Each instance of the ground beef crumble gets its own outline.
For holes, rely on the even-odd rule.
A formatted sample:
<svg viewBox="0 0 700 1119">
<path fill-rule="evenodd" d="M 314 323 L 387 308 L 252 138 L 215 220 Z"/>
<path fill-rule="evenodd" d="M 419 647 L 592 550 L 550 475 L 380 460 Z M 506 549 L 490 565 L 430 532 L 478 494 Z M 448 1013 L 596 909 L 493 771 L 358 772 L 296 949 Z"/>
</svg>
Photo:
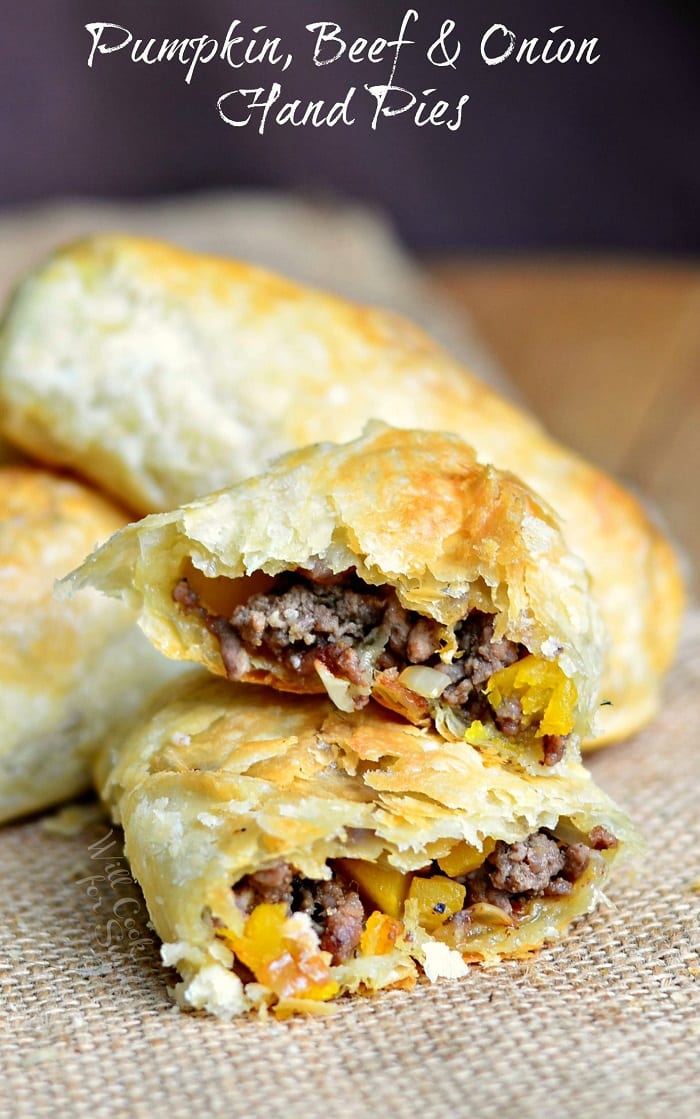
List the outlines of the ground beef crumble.
<svg viewBox="0 0 700 1119">
<path fill-rule="evenodd" d="M 296 886 L 296 905 L 299 910 L 308 913 L 319 936 L 321 949 L 331 953 L 333 963 L 342 963 L 351 957 L 358 945 L 364 928 L 365 910 L 359 894 L 336 876 L 329 881 L 301 880 Z"/>
<path fill-rule="evenodd" d="M 597 825 L 591 831 L 589 835 L 589 842 L 592 849 L 600 851 L 610 849 L 615 849 L 618 845 L 618 840 L 610 830 L 602 825 Z"/>
<path fill-rule="evenodd" d="M 547 766 L 552 766 L 558 763 L 563 757 L 565 753 L 567 744 L 569 740 L 569 736 L 555 735 L 544 735 L 542 739 L 543 755 L 543 764 Z"/>
<path fill-rule="evenodd" d="M 544 831 L 531 834 L 524 840 L 511 844 L 500 841 L 481 867 L 461 880 L 467 888 L 466 906 L 484 901 L 496 906 L 509 915 L 516 913 L 528 898 L 543 896 L 549 897 L 567 895 L 590 862 L 590 847 L 583 842 L 566 846 Z"/>
</svg>

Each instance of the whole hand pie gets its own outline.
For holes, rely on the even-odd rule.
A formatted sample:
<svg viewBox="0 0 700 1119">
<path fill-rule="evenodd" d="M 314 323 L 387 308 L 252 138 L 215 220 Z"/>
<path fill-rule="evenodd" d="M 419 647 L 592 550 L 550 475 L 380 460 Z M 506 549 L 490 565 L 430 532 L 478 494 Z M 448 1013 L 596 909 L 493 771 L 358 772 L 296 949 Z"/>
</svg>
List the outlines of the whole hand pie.
<svg viewBox="0 0 700 1119">
<path fill-rule="evenodd" d="M 199 662 L 218 675 L 297 693 L 326 693 L 342 711 L 361 710 L 372 697 L 419 726 L 434 725 L 443 737 L 492 749 L 537 773 L 554 765 L 591 730 L 598 703 L 603 636 L 582 563 L 567 550 L 554 514 L 515 477 L 478 463 L 472 450 L 455 436 L 395 429 L 376 422 L 349 444 L 318 444 L 282 457 L 265 473 L 166 514 L 154 514 L 116 534 L 68 580 L 68 588 L 93 587 L 121 596 L 138 611 L 143 631 L 166 656 Z"/>
<path fill-rule="evenodd" d="M 596 786 L 580 764 L 570 758 L 544 779 L 413 726 L 371 702 L 359 712 L 339 712 L 326 697 L 291 695 L 199 676 L 188 685 L 179 687 L 121 745 L 105 751 L 99 764 L 99 785 L 116 821 L 124 826 L 126 856 L 144 893 L 153 926 L 163 942 L 162 961 L 180 971 L 177 999 L 184 1008 L 203 1008 L 225 1020 L 251 1009 L 314 1013 L 342 994 L 413 985 L 420 971 L 431 980 L 463 976 L 469 962 L 522 956 L 563 935 L 573 920 L 597 905 L 612 862 L 639 842 L 627 819 Z"/>
</svg>

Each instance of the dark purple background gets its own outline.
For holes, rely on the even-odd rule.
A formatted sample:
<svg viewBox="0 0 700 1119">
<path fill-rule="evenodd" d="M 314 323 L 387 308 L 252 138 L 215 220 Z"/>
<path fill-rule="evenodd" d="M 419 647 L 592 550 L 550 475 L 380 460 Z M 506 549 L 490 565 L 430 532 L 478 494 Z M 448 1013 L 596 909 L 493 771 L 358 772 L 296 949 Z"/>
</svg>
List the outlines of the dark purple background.
<svg viewBox="0 0 700 1119">
<path fill-rule="evenodd" d="M 656 0 L 465 1 L 255 0 L 12 0 L 3 4 L 0 25 L 0 205 L 71 195 L 137 196 L 215 186 L 262 185 L 369 200 L 388 208 L 407 241 L 420 248 L 488 249 L 597 248 L 688 253 L 700 251 L 700 60 L 697 6 Z M 414 126 L 405 117 L 383 122 L 374 134 L 365 119 L 351 128 L 294 129 L 271 126 L 261 138 L 252 126 L 235 130 L 220 121 L 215 102 L 223 92 L 244 86 L 267 85 L 278 76 L 288 97 L 339 99 L 349 86 L 388 81 L 389 65 L 352 66 L 343 61 L 322 69 L 311 64 L 313 40 L 303 25 L 316 19 L 340 22 L 347 36 L 394 38 L 409 6 L 419 9 L 421 22 L 411 31 L 420 46 L 403 48 L 396 80 L 416 92 L 433 85 L 453 103 L 465 92 L 471 94 L 460 131 Z M 295 53 L 295 64 L 281 77 L 266 66 L 236 72 L 219 60 L 199 68 L 189 87 L 179 64 L 134 65 L 125 50 L 87 64 L 91 40 L 83 25 L 100 19 L 121 24 L 142 38 L 184 37 L 206 33 L 223 40 L 229 22 L 236 17 L 246 29 L 263 22 Z M 481 36 L 496 21 L 508 25 L 519 37 L 548 36 L 548 28 L 559 22 L 574 40 L 599 36 L 601 60 L 593 66 L 505 64 L 488 68 L 478 55 Z M 455 73 L 430 67 L 424 53 L 447 16 L 454 17 L 463 48 Z"/>
</svg>

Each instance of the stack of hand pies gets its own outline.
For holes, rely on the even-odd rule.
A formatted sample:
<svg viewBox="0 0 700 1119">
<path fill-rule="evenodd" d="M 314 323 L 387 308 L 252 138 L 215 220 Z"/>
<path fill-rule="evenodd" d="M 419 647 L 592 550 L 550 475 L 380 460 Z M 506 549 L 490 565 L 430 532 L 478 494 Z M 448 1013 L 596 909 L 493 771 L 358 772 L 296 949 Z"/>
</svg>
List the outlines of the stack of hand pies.
<svg viewBox="0 0 700 1119">
<path fill-rule="evenodd" d="M 637 842 L 633 826 L 582 768 L 579 749 L 616 740 L 652 718 L 677 639 L 683 592 L 673 551 L 633 498 L 607 477 L 548 439 L 536 423 L 486 389 L 413 327 L 248 267 L 128 238 L 102 236 L 57 253 L 23 282 L 10 305 L 0 334 L 0 434 L 42 464 L 0 467 L 0 693 L 5 716 L 0 734 L 0 803 L 5 820 L 81 791 L 90 773 L 125 836 L 126 852 L 163 945 L 163 961 L 179 969 L 178 1002 L 228 1018 L 254 1008 L 282 1014 L 323 1011 L 339 995 L 463 975 L 469 963 L 523 955 L 556 938 L 597 903 L 612 863 Z M 62 582 L 57 602 L 49 588 L 112 531 L 116 533 Z M 144 518 L 133 524 L 90 483 Z M 167 673 L 176 677 L 154 699 Z"/>
</svg>

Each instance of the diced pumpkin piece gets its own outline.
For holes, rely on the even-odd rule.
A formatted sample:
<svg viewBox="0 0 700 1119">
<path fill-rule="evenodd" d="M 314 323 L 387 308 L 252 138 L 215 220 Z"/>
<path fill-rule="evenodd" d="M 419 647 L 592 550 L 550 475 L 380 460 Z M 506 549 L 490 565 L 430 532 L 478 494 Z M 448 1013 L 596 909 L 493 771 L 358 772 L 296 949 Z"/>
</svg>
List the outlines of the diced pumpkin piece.
<svg viewBox="0 0 700 1119">
<path fill-rule="evenodd" d="M 224 576 L 207 576 L 193 565 L 191 561 L 187 559 L 181 575 L 187 579 L 189 586 L 197 595 L 202 605 L 209 611 L 224 617 L 230 617 L 235 607 L 244 603 L 254 594 L 269 592 L 275 584 L 276 578 L 258 570 L 247 576 L 232 578 Z"/>
<path fill-rule="evenodd" d="M 574 683 L 557 664 L 531 654 L 518 661 L 494 673 L 486 685 L 486 694 L 493 709 L 497 709 L 505 699 L 517 698 L 522 706 L 523 723 L 526 727 L 537 726 L 536 735 L 568 735 L 574 727 L 577 691 Z"/>
<path fill-rule="evenodd" d="M 285 904 L 262 903 L 253 910 L 246 921 L 242 936 L 229 929 L 218 929 L 217 933 L 232 950 L 237 958 L 254 974 L 257 980 L 276 994 L 280 999 L 305 998 L 324 1001 L 338 993 L 339 985 L 331 976 L 328 954 L 320 951 L 317 938 L 304 914 L 295 914 L 288 918 Z"/>
<path fill-rule="evenodd" d="M 385 955 L 392 951 L 398 938 L 404 931 L 403 923 L 375 909 L 368 918 L 360 942 L 360 952 L 362 956 L 379 955 Z"/>
<path fill-rule="evenodd" d="M 456 878 L 470 873 L 480 867 L 488 855 L 495 849 L 496 841 L 492 839 L 485 839 L 482 849 L 462 841 L 454 846 L 447 856 L 438 859 L 438 864 L 441 870 L 450 878 Z"/>
<path fill-rule="evenodd" d="M 465 887 L 449 878 L 440 876 L 433 876 L 429 878 L 414 877 L 408 893 L 408 899 L 416 902 L 419 924 L 428 931 L 432 931 L 442 925 L 445 921 L 463 908 L 466 892 Z"/>
<path fill-rule="evenodd" d="M 573 728 L 575 720 L 574 713 L 577 700 L 577 691 L 574 683 L 569 677 L 564 677 L 562 683 L 554 690 L 546 708 L 537 733 L 538 736 L 551 735 L 565 735 L 570 733 Z"/>
<path fill-rule="evenodd" d="M 471 745 L 487 748 L 494 746 L 502 745 L 508 741 L 506 737 L 493 725 L 489 723 L 484 723 L 480 720 L 474 720 L 466 729 L 464 733 L 464 738 Z M 502 764 L 499 760 L 499 765 Z"/>
<path fill-rule="evenodd" d="M 403 874 L 394 868 L 381 866 L 364 860 L 350 859 L 342 859 L 337 862 L 343 873 L 357 884 L 363 897 L 379 910 L 391 917 L 400 918 L 412 876 Z"/>
</svg>

